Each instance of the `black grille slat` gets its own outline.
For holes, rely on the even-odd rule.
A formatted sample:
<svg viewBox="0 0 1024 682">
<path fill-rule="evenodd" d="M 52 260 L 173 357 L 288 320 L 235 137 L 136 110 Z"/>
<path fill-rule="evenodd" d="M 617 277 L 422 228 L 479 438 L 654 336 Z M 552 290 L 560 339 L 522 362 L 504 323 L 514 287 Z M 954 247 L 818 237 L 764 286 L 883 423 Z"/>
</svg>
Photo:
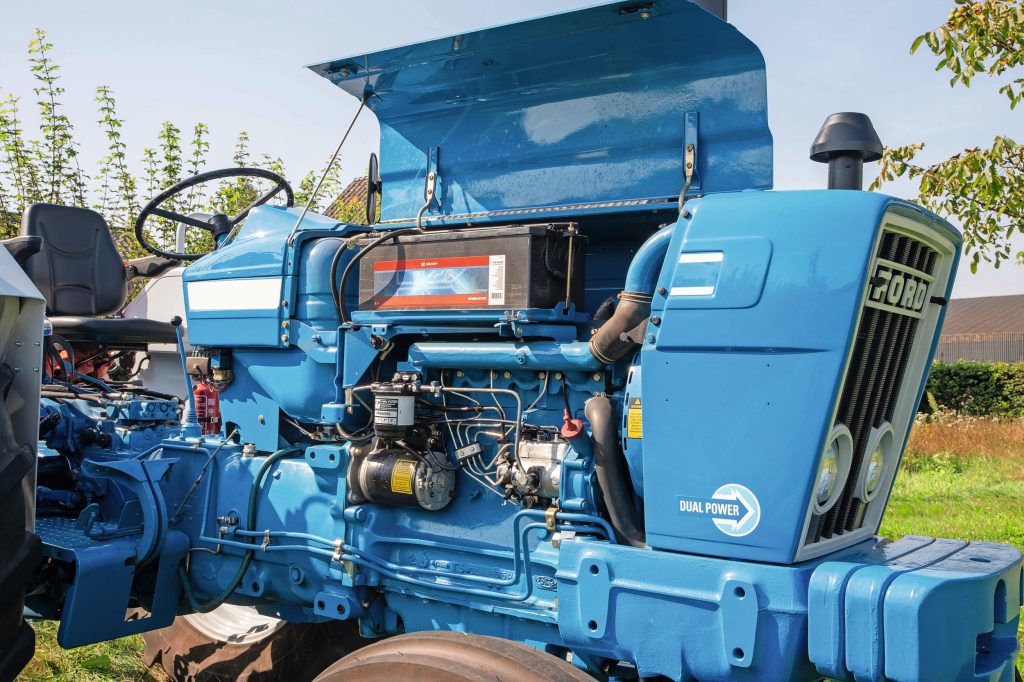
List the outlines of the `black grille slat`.
<svg viewBox="0 0 1024 682">
<path fill-rule="evenodd" d="M 884 350 L 891 322 L 889 313 L 872 308 L 866 308 L 862 316 L 862 326 L 866 316 L 868 324 L 865 347 L 862 354 L 853 356 L 851 366 L 856 362 L 857 374 L 853 389 L 855 398 L 848 404 L 848 409 L 837 416 L 837 421 L 846 425 L 851 431 L 854 449 L 852 466 L 842 494 L 834 507 L 827 513 L 822 535 L 827 538 L 845 529 L 847 518 L 854 500 L 854 491 L 862 465 L 860 453 L 870 431 L 871 413 L 875 384 L 878 374 L 878 360 Z M 880 245 L 879 256 L 894 262 L 901 253 L 903 242 L 895 235 L 887 234 Z"/>
<path fill-rule="evenodd" d="M 901 364 L 900 351 L 887 352 L 891 349 L 909 349 L 912 338 L 905 338 L 903 333 L 906 321 L 914 318 L 882 311 L 887 333 L 873 361 L 873 367 L 877 368 L 880 381 L 878 386 L 864 410 L 864 415 L 860 424 L 861 430 L 854 438 L 855 453 L 864 453 L 872 430 L 883 422 L 891 404 L 895 404 L 894 395 L 897 384 L 894 380 Z M 848 507 L 836 525 L 846 531 L 854 530 L 861 526 L 865 506 L 860 499 L 854 496 L 851 491 Z M 917 257 L 921 250 L 921 243 L 904 238 L 900 240 L 896 262 L 912 264 L 917 262 Z M 866 462 L 861 456 L 857 472 L 858 477 Z M 895 372 L 892 367 L 894 355 L 897 358 Z M 852 479 L 852 483 L 855 487 L 857 479 Z"/>
<path fill-rule="evenodd" d="M 862 528 L 868 506 L 854 495 L 865 462 L 864 455 L 872 430 L 887 421 L 892 421 L 905 375 L 909 364 L 919 322 L 919 318 L 866 305 L 862 312 L 836 415 L 836 423 L 845 424 L 851 431 L 854 449 L 851 470 L 838 501 L 827 514 L 812 517 L 805 541 L 809 544 Z M 875 256 L 932 276 L 938 259 L 938 253 L 915 238 L 886 231 L 880 242 Z"/>
</svg>

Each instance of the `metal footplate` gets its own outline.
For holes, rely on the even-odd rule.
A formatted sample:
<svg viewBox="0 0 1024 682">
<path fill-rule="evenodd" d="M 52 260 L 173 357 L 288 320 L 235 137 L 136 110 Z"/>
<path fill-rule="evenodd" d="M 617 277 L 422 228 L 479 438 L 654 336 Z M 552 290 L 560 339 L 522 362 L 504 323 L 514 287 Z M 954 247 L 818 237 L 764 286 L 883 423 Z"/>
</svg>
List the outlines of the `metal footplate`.
<svg viewBox="0 0 1024 682">
<path fill-rule="evenodd" d="M 1018 648 L 1016 637 L 1022 602 L 1021 552 L 1009 545 L 909 536 L 883 547 L 884 562 L 826 561 L 813 571 L 808 590 L 808 654 L 820 673 L 839 680 L 891 680 L 895 682 L 956 680 L 1014 682 L 1014 662 Z"/>
<path fill-rule="evenodd" d="M 189 546 L 188 536 L 180 532 L 167 530 L 166 507 L 157 482 L 165 475 L 171 462 L 167 460 L 102 463 L 90 463 L 92 475 L 113 480 L 134 492 L 139 498 L 126 506 L 139 510 L 125 517 L 136 517 L 142 522 L 128 527 L 123 516 L 121 523 L 96 521 L 94 509 L 87 508 L 78 520 L 62 517 L 41 517 L 37 519 L 36 528 L 46 556 L 75 565 L 75 579 L 67 594 L 57 638 L 62 647 L 70 648 L 117 638 L 168 626 L 175 619 L 180 593 L 180 584 L 176 571 Z M 149 615 L 129 618 L 135 576 L 149 563 L 155 563 L 155 598 L 147 607 Z"/>
</svg>

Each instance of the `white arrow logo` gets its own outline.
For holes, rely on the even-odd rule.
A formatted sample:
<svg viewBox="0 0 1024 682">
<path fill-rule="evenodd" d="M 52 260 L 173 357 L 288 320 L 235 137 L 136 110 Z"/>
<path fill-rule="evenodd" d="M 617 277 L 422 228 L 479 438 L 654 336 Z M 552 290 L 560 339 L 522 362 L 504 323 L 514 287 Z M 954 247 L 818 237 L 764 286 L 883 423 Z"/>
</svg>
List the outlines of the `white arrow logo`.
<svg viewBox="0 0 1024 682">
<path fill-rule="evenodd" d="M 751 490 L 740 484 L 731 483 L 722 486 L 712 495 L 712 499 L 734 501 L 743 507 L 747 512 L 738 518 L 730 518 L 712 517 L 713 522 L 719 530 L 728 535 L 735 537 L 743 537 L 754 531 L 759 524 L 761 516 L 761 509 L 758 499 Z"/>
</svg>

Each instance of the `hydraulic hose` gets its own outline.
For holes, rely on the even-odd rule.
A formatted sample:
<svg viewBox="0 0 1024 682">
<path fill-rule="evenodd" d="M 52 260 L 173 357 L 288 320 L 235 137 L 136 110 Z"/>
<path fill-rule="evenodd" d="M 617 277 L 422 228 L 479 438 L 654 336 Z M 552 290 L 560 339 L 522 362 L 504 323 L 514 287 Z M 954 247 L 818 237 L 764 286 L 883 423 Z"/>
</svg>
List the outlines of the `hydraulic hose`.
<svg viewBox="0 0 1024 682">
<path fill-rule="evenodd" d="M 634 350 L 642 341 L 650 311 L 654 291 L 667 251 L 675 230 L 675 225 L 658 230 L 638 250 L 631 263 L 626 277 L 624 290 L 619 294 L 619 301 L 611 318 L 600 327 L 590 340 L 590 349 L 595 358 L 606 364 L 612 364 Z"/>
<path fill-rule="evenodd" d="M 247 549 L 235 573 L 227 586 L 217 595 L 211 599 L 204 602 L 197 600 L 192 590 L 187 573 L 183 564 L 179 564 L 178 571 L 185 593 L 191 608 L 198 613 L 207 613 L 221 606 L 237 588 L 241 582 L 253 558 L 253 549 Z M 254 478 L 249 498 L 245 530 L 254 531 L 261 485 L 269 470 L 282 458 L 303 450 L 303 446 L 293 446 L 274 452 L 263 461 Z"/>
<path fill-rule="evenodd" d="M 637 547 L 646 547 L 644 526 L 636 507 L 631 481 L 621 448 L 614 408 L 609 398 L 602 394 L 588 400 L 585 405 L 585 415 L 592 429 L 596 475 L 611 523 L 621 543 Z"/>
<path fill-rule="evenodd" d="M 375 239 L 352 257 L 347 263 L 339 281 L 335 278 L 342 254 L 347 247 L 343 242 L 331 263 L 330 278 L 332 291 L 338 311 L 340 324 L 344 325 L 349 323 L 347 307 L 345 301 L 345 290 L 347 281 L 355 265 L 370 251 L 384 242 L 405 235 L 423 233 L 422 228 L 414 227 L 390 231 Z"/>
</svg>

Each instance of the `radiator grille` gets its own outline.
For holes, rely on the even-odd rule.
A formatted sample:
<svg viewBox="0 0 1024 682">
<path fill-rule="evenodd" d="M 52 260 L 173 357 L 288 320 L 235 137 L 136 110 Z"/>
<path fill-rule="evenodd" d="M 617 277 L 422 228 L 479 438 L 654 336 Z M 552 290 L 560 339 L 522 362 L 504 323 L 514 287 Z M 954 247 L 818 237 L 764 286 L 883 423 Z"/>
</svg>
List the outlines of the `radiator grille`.
<svg viewBox="0 0 1024 682">
<path fill-rule="evenodd" d="M 884 296 L 881 305 L 872 301 L 871 290 L 882 283 L 877 281 L 877 264 L 884 261 L 896 271 L 930 282 L 938 259 L 938 252 L 915 238 L 887 230 L 881 238 L 872 271 L 876 275 L 869 284 L 869 294 L 862 312 L 837 411 L 836 423 L 847 425 L 851 432 L 854 444 L 852 466 L 837 503 L 825 514 L 812 516 L 807 532 L 806 543 L 811 544 L 860 529 L 863 525 L 868 505 L 855 495 L 865 457 L 865 451 L 872 429 L 892 420 L 912 352 L 921 315 L 913 310 L 913 304 L 907 309 L 885 304 Z M 883 491 L 872 503 L 884 504 L 887 491 Z"/>
</svg>

